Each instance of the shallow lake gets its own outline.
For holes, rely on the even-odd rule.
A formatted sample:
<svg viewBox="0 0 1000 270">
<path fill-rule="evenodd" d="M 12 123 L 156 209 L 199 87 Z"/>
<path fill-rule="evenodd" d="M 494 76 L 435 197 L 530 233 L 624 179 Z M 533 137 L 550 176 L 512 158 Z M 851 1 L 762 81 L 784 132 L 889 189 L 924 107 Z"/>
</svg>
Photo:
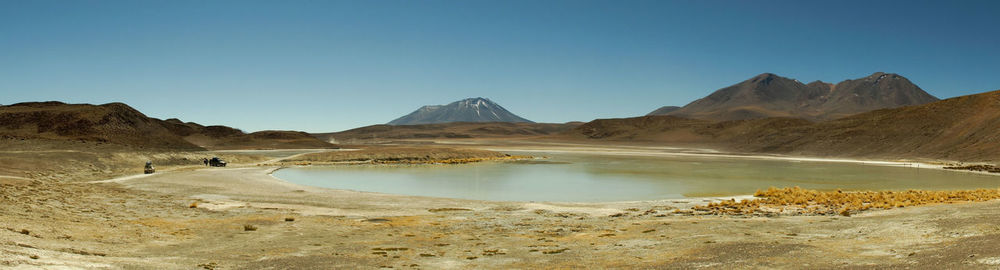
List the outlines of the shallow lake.
<svg viewBox="0 0 1000 270">
<path fill-rule="evenodd" d="M 649 157 L 577 154 L 529 153 L 536 156 L 546 155 L 551 158 L 524 162 L 493 162 L 457 165 L 418 165 L 414 166 L 380 165 L 306 167 L 281 169 L 273 175 L 288 182 L 319 187 L 397 194 L 499 201 L 543 201 L 588 202 L 626 201 L 754 194 L 757 189 L 798 186 L 804 188 L 826 190 L 890 190 L 923 189 L 933 190 L 995 188 L 1000 187 L 1000 176 L 983 175 L 964 172 L 854 163 L 776 160 L 717 157 L 665 156 Z"/>
</svg>

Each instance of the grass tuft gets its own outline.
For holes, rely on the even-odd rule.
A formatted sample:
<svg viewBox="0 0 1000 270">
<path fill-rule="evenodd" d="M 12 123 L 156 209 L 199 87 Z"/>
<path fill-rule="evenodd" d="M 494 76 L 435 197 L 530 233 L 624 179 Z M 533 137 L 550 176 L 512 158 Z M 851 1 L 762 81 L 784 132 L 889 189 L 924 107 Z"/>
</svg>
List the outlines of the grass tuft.
<svg viewBox="0 0 1000 270">
<path fill-rule="evenodd" d="M 1000 199 L 1000 189 L 980 189 L 974 190 L 940 191 L 911 190 L 903 191 L 875 191 L 845 192 L 840 190 L 830 191 L 822 191 L 803 189 L 799 187 L 785 188 L 778 188 L 772 187 L 765 190 L 758 190 L 754 195 L 757 199 L 737 201 L 731 200 L 712 203 L 704 206 L 695 206 L 693 210 L 715 214 L 750 215 L 750 214 L 781 213 L 788 211 L 793 214 L 832 215 L 849 216 L 853 213 L 874 209 L 888 209 L 939 203 L 972 202 L 986 201 Z"/>
</svg>

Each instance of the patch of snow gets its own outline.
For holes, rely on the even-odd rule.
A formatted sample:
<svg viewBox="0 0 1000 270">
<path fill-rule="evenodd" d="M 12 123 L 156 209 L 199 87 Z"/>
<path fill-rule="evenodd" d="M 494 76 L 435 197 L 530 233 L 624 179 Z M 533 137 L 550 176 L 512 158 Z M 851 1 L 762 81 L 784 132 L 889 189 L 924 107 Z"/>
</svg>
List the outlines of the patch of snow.
<svg viewBox="0 0 1000 270">
<path fill-rule="evenodd" d="M 877 79 L 876 79 L 874 83 L 877 83 L 882 79 L 888 75 L 885 74 L 880 75 Z"/>
</svg>

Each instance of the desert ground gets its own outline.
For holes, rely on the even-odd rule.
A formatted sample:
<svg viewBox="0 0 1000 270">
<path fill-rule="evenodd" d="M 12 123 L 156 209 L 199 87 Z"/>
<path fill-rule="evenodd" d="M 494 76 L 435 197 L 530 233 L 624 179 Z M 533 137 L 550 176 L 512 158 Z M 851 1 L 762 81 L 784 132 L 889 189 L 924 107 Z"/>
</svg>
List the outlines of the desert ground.
<svg viewBox="0 0 1000 270">
<path fill-rule="evenodd" d="M 587 146 L 545 143 L 502 143 L 480 140 L 422 141 L 409 146 L 353 150 L 351 145 L 340 149 L 192 152 L 139 152 L 98 145 L 75 146 L 65 152 L 66 146 L 36 147 L 6 143 L 0 168 L 0 267 L 18 269 L 44 268 L 173 269 L 345 269 L 594 268 L 824 268 L 871 268 L 996 269 L 1000 262 L 1000 201 L 945 203 L 857 212 L 850 215 L 738 215 L 692 214 L 691 208 L 732 198 L 695 198 L 679 200 L 591 203 L 497 202 L 382 194 L 301 186 L 272 177 L 270 173 L 288 166 L 324 166 L 330 164 L 374 163 L 366 160 L 410 161 L 481 157 L 487 162 L 505 162 L 504 150 L 600 151 L 624 154 L 720 154 L 707 149 L 684 150 L 613 145 Z M 199 165 L 201 158 L 216 155 L 232 161 L 226 168 L 210 168 Z M 143 175 L 135 160 L 150 159 L 160 166 L 155 174 Z M 412 166 L 465 166 L 460 164 L 407 165 Z M 794 158 L 766 155 L 758 158 Z"/>
</svg>

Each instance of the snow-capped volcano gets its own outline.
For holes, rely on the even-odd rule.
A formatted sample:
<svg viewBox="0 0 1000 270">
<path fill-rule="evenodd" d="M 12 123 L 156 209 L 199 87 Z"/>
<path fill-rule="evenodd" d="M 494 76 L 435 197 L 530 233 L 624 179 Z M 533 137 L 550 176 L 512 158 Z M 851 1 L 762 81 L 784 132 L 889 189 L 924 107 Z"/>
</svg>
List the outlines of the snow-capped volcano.
<svg viewBox="0 0 1000 270">
<path fill-rule="evenodd" d="M 465 99 L 445 105 L 434 105 L 424 106 L 409 114 L 394 120 L 388 123 L 390 125 L 407 125 L 458 122 L 533 122 L 520 117 L 508 111 L 501 106 L 485 98 L 478 97 Z"/>
</svg>

